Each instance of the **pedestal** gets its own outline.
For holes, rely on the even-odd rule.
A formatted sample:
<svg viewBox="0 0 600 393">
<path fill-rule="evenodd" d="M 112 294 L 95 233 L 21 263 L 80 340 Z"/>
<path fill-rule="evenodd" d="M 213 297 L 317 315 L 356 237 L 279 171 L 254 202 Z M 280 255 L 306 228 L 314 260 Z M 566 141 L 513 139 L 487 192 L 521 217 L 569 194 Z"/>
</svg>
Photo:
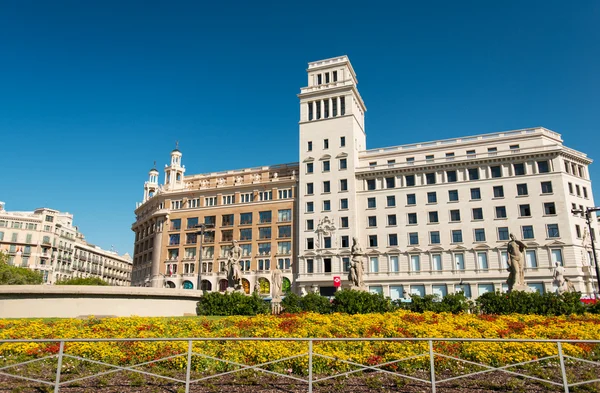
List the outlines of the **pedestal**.
<svg viewBox="0 0 600 393">
<path fill-rule="evenodd" d="M 534 291 L 529 287 L 525 285 L 514 285 L 511 290 L 512 291 L 510 292 L 517 291 L 525 292 L 530 293 Z"/>
<path fill-rule="evenodd" d="M 348 289 L 352 290 L 366 292 L 368 292 L 368 287 L 364 286 L 355 286 L 353 285 Z"/>
<path fill-rule="evenodd" d="M 271 302 L 271 310 L 273 315 L 277 315 L 281 313 L 282 312 L 281 299 L 272 299 Z"/>
</svg>

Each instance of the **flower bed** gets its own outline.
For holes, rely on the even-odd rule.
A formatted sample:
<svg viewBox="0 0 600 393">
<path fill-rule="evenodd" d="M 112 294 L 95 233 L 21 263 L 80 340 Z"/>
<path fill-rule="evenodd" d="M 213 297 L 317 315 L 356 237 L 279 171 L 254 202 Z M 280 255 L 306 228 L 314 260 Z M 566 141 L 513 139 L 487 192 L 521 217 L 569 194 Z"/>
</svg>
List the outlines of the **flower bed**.
<svg viewBox="0 0 600 393">
<path fill-rule="evenodd" d="M 276 316 L 230 317 L 214 320 L 203 318 L 142 318 L 68 319 L 52 321 L 36 320 L 0 320 L 0 339 L 73 338 L 224 337 L 311 337 L 315 338 L 378 337 L 502 338 L 600 340 L 600 316 L 545 317 L 530 315 L 488 316 L 417 313 L 397 311 L 392 313 L 355 315 L 336 314 L 322 315 L 312 313 Z M 493 365 L 499 365 L 525 361 L 557 354 L 556 344 L 552 343 L 451 342 L 435 342 L 435 351 L 468 360 Z M 66 344 L 64 353 L 116 364 L 133 364 L 187 352 L 187 342 L 102 342 L 98 343 L 76 342 Z M 244 341 L 221 342 L 217 341 L 196 341 L 193 346 L 195 352 L 246 364 L 258 364 L 307 352 L 307 342 L 270 341 L 266 342 Z M 367 365 L 377 364 L 428 352 L 427 342 L 315 342 L 315 353 Z M 4 358 L 39 357 L 57 353 L 58 343 L 2 343 L 0 347 L 0 356 Z M 600 347 L 589 344 L 563 344 L 564 351 L 571 356 L 600 359 Z M 305 356 L 275 364 L 272 369 L 291 370 L 295 373 L 305 374 L 309 358 Z M 319 358 L 315 360 L 315 371 L 334 370 L 348 370 L 349 366 L 338 361 Z M 199 371 L 214 370 L 227 365 L 194 356 L 193 369 Z M 394 365 L 390 369 L 423 367 L 430 361 L 426 356 Z M 186 356 L 180 356 L 165 362 L 170 368 L 185 368 Z"/>
</svg>

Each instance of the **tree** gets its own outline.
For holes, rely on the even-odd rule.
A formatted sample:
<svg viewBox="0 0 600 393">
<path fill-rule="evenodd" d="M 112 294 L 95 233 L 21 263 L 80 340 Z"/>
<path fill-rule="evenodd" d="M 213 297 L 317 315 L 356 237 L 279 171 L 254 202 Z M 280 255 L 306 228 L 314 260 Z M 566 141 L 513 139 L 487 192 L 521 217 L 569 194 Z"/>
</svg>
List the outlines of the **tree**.
<svg viewBox="0 0 600 393">
<path fill-rule="evenodd" d="M 78 285 L 99 286 L 107 286 L 110 284 L 97 277 L 90 277 L 84 278 L 78 277 L 74 277 L 63 280 L 58 281 L 54 284 L 59 285 Z"/>
<path fill-rule="evenodd" d="M 8 256 L 0 251 L 0 285 L 34 285 L 43 283 L 43 278 L 40 272 L 34 271 L 26 267 L 19 267 L 8 265 Z"/>
</svg>

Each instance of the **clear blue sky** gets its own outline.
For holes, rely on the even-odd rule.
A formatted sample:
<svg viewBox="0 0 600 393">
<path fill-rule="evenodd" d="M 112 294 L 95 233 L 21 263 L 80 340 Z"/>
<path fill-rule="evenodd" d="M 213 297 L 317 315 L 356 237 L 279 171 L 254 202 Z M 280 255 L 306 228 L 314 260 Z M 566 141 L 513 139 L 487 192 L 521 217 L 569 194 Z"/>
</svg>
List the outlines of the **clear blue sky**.
<svg viewBox="0 0 600 393">
<path fill-rule="evenodd" d="M 74 213 L 76 223 L 90 242 L 122 252 L 133 250 L 134 204 L 142 198 L 143 184 L 154 159 L 162 169 L 177 139 L 189 174 L 297 161 L 298 110 L 297 93 L 306 83 L 306 62 L 348 54 L 359 77 L 359 88 L 368 108 L 366 124 L 369 148 L 544 125 L 562 134 L 566 144 L 598 159 L 600 107 L 600 4 L 597 0 L 567 1 L 359 1 L 353 2 L 233 1 L 48 1 L 0 0 L 0 166 L 3 170 L 0 195 L 9 210 L 29 210 L 44 206 Z M 600 170 L 597 163 L 590 168 L 597 192 L 600 186 Z"/>
</svg>

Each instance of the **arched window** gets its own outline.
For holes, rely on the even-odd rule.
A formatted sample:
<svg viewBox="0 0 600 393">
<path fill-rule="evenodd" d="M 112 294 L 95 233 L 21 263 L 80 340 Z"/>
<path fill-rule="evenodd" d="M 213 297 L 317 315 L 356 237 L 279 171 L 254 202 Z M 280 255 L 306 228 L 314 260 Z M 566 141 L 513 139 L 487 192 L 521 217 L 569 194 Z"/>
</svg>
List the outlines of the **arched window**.
<svg viewBox="0 0 600 393">
<path fill-rule="evenodd" d="M 286 294 L 291 292 L 291 284 L 290 280 L 286 277 L 283 277 L 282 284 L 282 291 Z"/>
<path fill-rule="evenodd" d="M 228 286 L 228 281 L 225 279 L 221 279 L 219 282 L 219 291 L 222 292 L 226 291 Z"/>
<path fill-rule="evenodd" d="M 186 289 L 193 289 L 194 287 L 193 283 L 187 280 L 183 282 L 183 288 Z"/>
<path fill-rule="evenodd" d="M 244 291 L 248 296 L 250 293 L 250 284 L 248 280 L 244 278 L 242 280 L 242 286 L 244 290 Z"/>
<path fill-rule="evenodd" d="M 201 290 L 206 291 L 211 291 L 212 289 L 212 285 L 210 281 L 206 280 L 202 280 L 201 283 Z"/>
<path fill-rule="evenodd" d="M 270 284 L 269 280 L 263 277 L 262 277 L 258 279 L 259 287 L 259 294 L 265 296 L 271 295 L 270 294 Z"/>
</svg>

